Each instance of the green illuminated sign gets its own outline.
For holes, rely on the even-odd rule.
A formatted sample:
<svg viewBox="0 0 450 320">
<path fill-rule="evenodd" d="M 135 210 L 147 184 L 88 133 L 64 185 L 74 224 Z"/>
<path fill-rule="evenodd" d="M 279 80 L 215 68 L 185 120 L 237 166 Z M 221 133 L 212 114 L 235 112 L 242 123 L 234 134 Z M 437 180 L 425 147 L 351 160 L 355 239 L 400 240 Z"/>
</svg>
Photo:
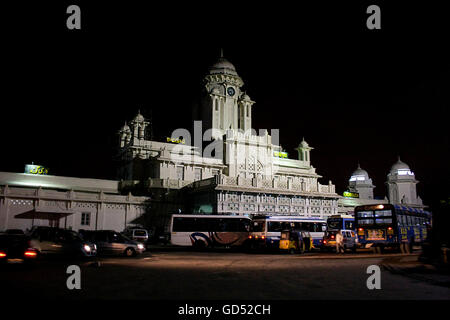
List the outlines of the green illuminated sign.
<svg viewBox="0 0 450 320">
<path fill-rule="evenodd" d="M 288 158 L 288 154 L 287 152 L 275 151 L 274 150 L 273 156 L 275 157 L 284 158 Z"/>
<path fill-rule="evenodd" d="M 167 142 L 175 143 L 180 144 L 185 144 L 185 140 L 183 139 L 176 139 L 168 137 L 166 138 L 167 140 Z"/>
<path fill-rule="evenodd" d="M 25 166 L 25 173 L 29 174 L 42 175 L 47 175 L 48 173 L 48 168 L 38 165 L 33 165 L 35 164 L 29 165 L 29 164 Z"/>
<path fill-rule="evenodd" d="M 359 198 L 359 193 L 353 192 L 351 192 L 345 191 L 343 194 L 344 197 L 355 198 Z"/>
</svg>

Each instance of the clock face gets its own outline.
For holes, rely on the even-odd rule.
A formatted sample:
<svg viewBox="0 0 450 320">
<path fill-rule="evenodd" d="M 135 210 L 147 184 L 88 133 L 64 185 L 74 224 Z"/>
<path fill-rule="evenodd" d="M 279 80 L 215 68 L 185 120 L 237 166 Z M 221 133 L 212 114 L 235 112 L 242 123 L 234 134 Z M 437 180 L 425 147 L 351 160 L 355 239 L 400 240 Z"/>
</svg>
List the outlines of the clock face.
<svg viewBox="0 0 450 320">
<path fill-rule="evenodd" d="M 228 95 L 233 96 L 235 93 L 235 91 L 233 87 L 228 87 L 227 90 Z"/>
</svg>

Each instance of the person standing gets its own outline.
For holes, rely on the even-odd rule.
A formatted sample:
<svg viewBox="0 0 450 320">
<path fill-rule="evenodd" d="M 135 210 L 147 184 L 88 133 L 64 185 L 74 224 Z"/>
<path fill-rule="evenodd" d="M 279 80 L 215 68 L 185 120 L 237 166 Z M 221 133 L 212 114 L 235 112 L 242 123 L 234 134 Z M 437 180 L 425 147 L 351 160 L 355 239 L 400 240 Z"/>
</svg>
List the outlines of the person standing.
<svg viewBox="0 0 450 320">
<path fill-rule="evenodd" d="M 344 239 L 341 231 L 339 231 L 336 235 L 336 253 L 345 253 L 344 246 Z"/>
</svg>

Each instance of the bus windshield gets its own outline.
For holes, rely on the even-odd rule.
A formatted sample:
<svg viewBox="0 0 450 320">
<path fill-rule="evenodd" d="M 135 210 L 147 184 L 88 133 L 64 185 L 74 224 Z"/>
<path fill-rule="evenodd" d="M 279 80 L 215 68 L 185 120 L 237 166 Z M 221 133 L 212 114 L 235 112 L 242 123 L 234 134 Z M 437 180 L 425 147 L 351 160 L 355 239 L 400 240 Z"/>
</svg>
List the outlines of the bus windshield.
<svg viewBox="0 0 450 320">
<path fill-rule="evenodd" d="M 329 230 L 338 230 L 342 229 L 342 218 L 329 218 L 327 221 L 327 226 Z"/>
<path fill-rule="evenodd" d="M 252 231 L 255 232 L 264 232 L 265 226 L 265 221 L 255 221 L 253 222 Z"/>
</svg>

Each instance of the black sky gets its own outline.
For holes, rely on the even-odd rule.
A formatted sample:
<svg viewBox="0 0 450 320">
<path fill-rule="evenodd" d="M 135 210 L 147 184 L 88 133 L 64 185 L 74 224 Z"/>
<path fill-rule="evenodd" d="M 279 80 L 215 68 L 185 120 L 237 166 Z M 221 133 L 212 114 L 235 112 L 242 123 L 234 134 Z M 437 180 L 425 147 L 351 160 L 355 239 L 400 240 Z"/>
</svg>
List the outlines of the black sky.
<svg viewBox="0 0 450 320">
<path fill-rule="evenodd" d="M 349 177 L 359 161 L 374 180 L 376 196 L 384 196 L 386 175 L 398 156 L 411 167 L 420 181 L 418 192 L 428 205 L 449 196 L 449 84 L 448 35 L 444 9 L 426 2 L 413 4 L 409 2 L 393 4 L 378 2 L 382 11 L 382 30 L 366 29 L 368 2 L 359 4 L 315 2 L 278 2 L 269 5 L 261 2 L 168 2 L 143 5 L 118 2 L 57 1 L 9 6 L 3 11 L 2 50 L 4 54 L 2 96 L 2 141 L 0 171 L 23 172 L 24 164 L 32 161 L 49 167 L 51 174 L 69 176 L 115 178 L 113 157 L 117 143 L 116 133 L 125 120 L 131 120 L 139 108 L 145 116 L 153 115 L 155 136 L 164 136 L 181 127 L 190 128 L 192 102 L 198 97 L 202 78 L 224 47 L 225 57 L 233 63 L 246 84 L 245 89 L 256 103 L 253 110 L 254 128 L 280 128 L 282 146 L 295 158 L 294 149 L 303 137 L 313 147 L 312 162 L 325 183 L 332 180 L 340 194 L 344 191 Z M 67 5 L 80 4 L 82 12 L 82 31 L 68 31 L 65 26 Z"/>
</svg>

